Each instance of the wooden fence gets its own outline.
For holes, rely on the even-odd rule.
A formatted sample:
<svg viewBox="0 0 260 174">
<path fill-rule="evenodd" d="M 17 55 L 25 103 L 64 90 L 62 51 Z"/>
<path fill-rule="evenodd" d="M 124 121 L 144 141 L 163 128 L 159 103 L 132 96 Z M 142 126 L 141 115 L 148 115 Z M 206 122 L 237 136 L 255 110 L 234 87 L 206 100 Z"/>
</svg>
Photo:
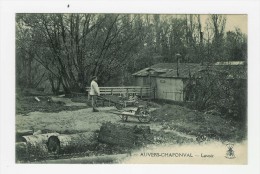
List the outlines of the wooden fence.
<svg viewBox="0 0 260 174">
<path fill-rule="evenodd" d="M 113 95 L 126 96 L 128 97 L 130 95 L 137 95 L 141 98 L 143 99 L 147 99 L 154 98 L 154 89 L 153 91 L 150 87 L 144 86 L 125 86 L 123 87 L 100 87 L 100 94 L 103 95 Z M 90 91 L 90 87 L 87 87 L 86 90 L 88 92 Z"/>
</svg>

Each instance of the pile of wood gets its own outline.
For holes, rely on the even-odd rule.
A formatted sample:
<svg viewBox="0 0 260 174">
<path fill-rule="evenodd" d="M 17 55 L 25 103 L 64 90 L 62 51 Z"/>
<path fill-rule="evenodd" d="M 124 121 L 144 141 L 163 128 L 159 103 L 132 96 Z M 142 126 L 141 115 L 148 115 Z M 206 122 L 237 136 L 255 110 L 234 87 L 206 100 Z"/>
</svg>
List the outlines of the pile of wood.
<svg viewBox="0 0 260 174">
<path fill-rule="evenodd" d="M 23 141 L 21 141 L 16 143 L 16 156 L 17 160 L 22 159 L 29 160 L 46 159 L 51 154 L 70 154 L 74 153 L 85 152 L 89 150 L 93 150 L 96 146 L 98 142 L 97 141 L 97 134 L 93 132 L 86 132 L 84 133 L 72 134 L 66 135 L 62 135 L 58 133 L 51 133 L 34 135 L 30 135 L 22 136 L 23 137 L 18 139 Z"/>
<path fill-rule="evenodd" d="M 127 147 L 132 147 L 141 145 L 150 142 L 153 138 L 151 131 L 149 126 L 136 126 L 138 125 L 132 126 L 119 124 L 115 124 L 108 122 L 103 124 L 102 123 L 99 134 L 98 138 L 99 142 L 106 143 L 112 145 L 117 145 Z"/>
<path fill-rule="evenodd" d="M 22 161 L 33 161 L 46 160 L 50 159 L 50 156 L 61 157 L 61 159 L 63 155 L 83 154 L 89 151 L 95 151 L 99 144 L 106 144 L 119 147 L 134 147 L 148 143 L 153 139 L 149 126 L 133 126 L 118 124 L 114 124 L 109 122 L 102 124 L 99 133 L 93 132 L 88 132 L 73 134 L 65 134 L 53 133 L 37 134 L 27 135 L 33 133 L 30 131 L 22 131 L 17 134 L 17 140 L 21 141 L 16 143 L 16 160 L 19 161 L 22 159 Z"/>
</svg>

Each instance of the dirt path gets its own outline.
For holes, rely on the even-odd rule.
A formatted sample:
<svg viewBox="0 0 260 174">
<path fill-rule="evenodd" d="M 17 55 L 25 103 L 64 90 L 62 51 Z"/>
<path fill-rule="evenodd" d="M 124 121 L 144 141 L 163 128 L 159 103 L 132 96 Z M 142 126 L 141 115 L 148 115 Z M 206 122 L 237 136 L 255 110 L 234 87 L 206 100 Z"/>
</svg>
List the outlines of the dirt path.
<svg viewBox="0 0 260 174">
<path fill-rule="evenodd" d="M 25 116 L 20 114 L 16 115 L 16 130 L 24 130 L 33 129 L 34 131 L 43 130 L 49 130 L 49 132 L 57 132 L 67 134 L 71 133 L 95 131 L 99 130 L 102 124 L 106 122 L 129 125 L 146 125 L 150 127 L 155 136 L 155 140 L 154 144 L 147 145 L 146 147 L 133 151 L 130 157 L 125 159 L 122 163 L 195 163 L 231 163 L 225 157 L 227 149 L 226 145 L 222 142 L 218 141 L 212 141 L 212 140 L 200 143 L 196 142 L 196 137 L 171 129 L 165 121 L 161 122 L 152 122 L 145 124 L 139 122 L 137 118 L 128 117 L 128 122 L 123 122 L 118 115 L 110 112 L 117 112 L 116 107 L 99 107 L 100 112 L 92 112 L 92 108 L 89 108 L 72 111 L 64 111 L 56 113 L 36 112 L 32 112 Z M 155 153 L 192 153 L 194 157 L 190 161 L 185 158 L 163 158 L 145 157 L 140 154 L 149 154 L 150 152 Z M 234 145 L 235 152 L 237 157 L 232 163 L 245 164 L 247 157 L 246 153 L 247 146 L 247 142 L 243 142 Z M 62 98 L 54 97 L 51 99 L 55 102 L 61 101 L 65 103 L 67 107 L 74 106 L 86 106 L 86 103 L 76 103 L 67 98 Z M 215 156 L 214 160 L 205 160 L 199 156 L 203 153 L 216 155 Z M 177 140 L 181 140 L 186 139 L 192 140 L 183 144 L 182 141 L 174 141 Z M 169 141 L 164 141 L 163 137 L 167 137 Z M 157 140 L 158 137 L 163 139 Z"/>
<path fill-rule="evenodd" d="M 229 164 L 246 164 L 247 156 L 246 152 L 247 148 L 247 142 L 238 143 L 234 145 L 234 148 L 236 156 L 235 160 L 229 160 L 225 157 L 227 148 L 225 143 L 218 141 L 208 141 L 200 143 L 196 142 L 196 137 L 170 129 L 165 122 L 151 122 L 146 124 L 140 123 L 137 118 L 128 117 L 128 122 L 123 122 L 118 115 L 110 112 L 117 112 L 116 107 L 99 107 L 100 112 L 92 112 L 92 108 L 88 108 L 74 111 L 64 111 L 56 113 L 34 112 L 29 113 L 28 116 L 20 115 L 16 115 L 16 130 L 23 130 L 34 129 L 34 131 L 43 130 L 49 130 L 49 132 L 57 132 L 67 134 L 71 133 L 95 131 L 99 130 L 102 124 L 106 122 L 129 125 L 146 125 L 150 127 L 154 134 L 154 143 L 133 151 L 130 156 L 119 163 L 153 163 L 157 164 L 161 163 L 198 164 L 213 164 L 215 163 L 220 164 L 224 163 Z M 151 154 L 168 154 L 191 153 L 194 158 L 162 158 L 145 156 Z M 65 102 L 67 106 L 83 106 L 84 103 L 75 103 L 68 99 L 55 98 L 52 100 Z M 212 154 L 215 158 L 205 160 L 200 154 Z M 190 141 L 183 143 L 184 139 L 189 139 Z M 169 140 L 164 141 L 165 136 Z"/>
<path fill-rule="evenodd" d="M 100 108 L 101 112 L 92 113 L 92 108 L 83 109 L 74 111 L 63 111 L 58 113 L 54 113 L 32 112 L 27 115 L 29 116 L 16 115 L 16 130 L 32 129 L 36 130 L 40 130 L 47 129 L 53 131 L 62 132 L 79 132 L 94 131 L 99 129 L 102 123 L 108 121 L 113 122 L 117 122 L 121 120 L 116 115 L 104 112 L 113 108 Z"/>
<path fill-rule="evenodd" d="M 56 102 L 60 101 L 65 103 L 65 106 L 87 106 L 86 103 L 84 103 L 72 102 L 70 98 L 58 97 L 51 97 L 52 101 Z"/>
<path fill-rule="evenodd" d="M 109 122 L 130 125 L 145 125 L 150 126 L 151 130 L 157 131 L 161 131 L 162 133 L 166 133 L 174 134 L 180 137 L 192 139 L 195 141 L 196 137 L 191 136 L 186 134 L 165 128 L 164 125 L 157 122 L 151 122 L 147 124 L 140 123 L 137 118 L 129 117 L 127 122 L 123 122 L 119 117 L 119 116 L 110 112 L 116 112 L 115 107 L 99 107 L 100 112 L 92 112 L 92 108 L 88 108 L 74 111 L 64 111 L 56 113 L 36 112 L 32 112 L 25 116 L 20 114 L 16 116 L 16 130 L 25 130 L 32 129 L 35 131 L 40 130 L 44 130 L 52 132 L 67 133 L 71 133 L 93 131 L 98 131 L 102 123 Z M 65 105 L 69 107 L 72 106 L 86 106 L 86 103 L 80 103 L 72 102 L 71 99 L 62 97 L 52 97 L 52 101 L 56 102 L 60 101 L 65 103 Z"/>
<path fill-rule="evenodd" d="M 192 136 L 180 132 L 174 131 L 176 130 L 165 129 L 163 125 L 157 122 L 152 122 L 145 124 L 139 122 L 137 118 L 129 117 L 128 122 L 124 122 L 120 119 L 118 115 L 111 113 L 116 111 L 115 107 L 101 107 L 99 112 L 92 112 L 92 108 L 88 108 L 74 111 L 64 111 L 56 113 L 52 113 L 34 112 L 29 113 L 28 116 L 18 115 L 16 117 L 16 130 L 25 130 L 32 129 L 35 131 L 42 130 L 46 130 L 50 132 L 69 133 L 85 132 L 92 131 L 96 131 L 100 129 L 102 123 L 109 122 L 128 125 L 143 125 L 150 126 L 151 130 L 159 132 L 162 134 L 174 134 L 180 137 L 191 139 L 195 141 L 196 137 Z M 74 105 L 74 103 L 68 100 L 68 104 Z"/>
<path fill-rule="evenodd" d="M 128 121 L 124 122 L 120 119 L 118 115 L 112 112 L 118 112 L 115 107 L 99 107 L 100 112 L 92 112 L 92 108 L 89 108 L 72 111 L 64 111 L 56 113 L 36 112 L 32 112 L 25 116 L 20 114 L 16 116 L 16 130 L 28 130 L 28 129 L 36 131 L 40 130 L 44 130 L 48 132 L 57 132 L 66 134 L 71 133 L 94 131 L 100 130 L 102 123 L 109 122 L 120 124 L 131 125 L 141 125 L 150 126 L 151 130 L 157 132 L 159 136 L 165 136 L 172 135 L 176 136 L 180 138 L 188 139 L 195 142 L 197 137 L 176 131 L 167 126 L 166 122 L 152 122 L 145 124 L 139 122 L 137 118 L 132 117 L 128 117 Z M 72 99 L 61 97 L 52 97 L 53 102 L 64 102 L 66 106 L 87 106 L 86 103 L 77 103 L 70 100 Z M 156 108 L 150 109 L 155 110 Z M 131 109 L 130 107 L 126 109 Z"/>
</svg>

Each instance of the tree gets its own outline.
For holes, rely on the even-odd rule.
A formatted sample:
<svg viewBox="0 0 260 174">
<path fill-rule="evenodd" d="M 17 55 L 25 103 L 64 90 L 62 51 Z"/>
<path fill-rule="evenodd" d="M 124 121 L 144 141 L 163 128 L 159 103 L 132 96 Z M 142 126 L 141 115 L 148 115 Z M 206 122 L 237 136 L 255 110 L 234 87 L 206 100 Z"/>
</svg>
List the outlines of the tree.
<svg viewBox="0 0 260 174">
<path fill-rule="evenodd" d="M 38 85 L 43 81 L 47 79 L 52 86 L 52 90 L 55 94 L 62 88 L 67 93 L 74 91 L 84 91 L 85 86 L 89 85 L 90 77 L 94 75 L 99 76 L 99 81 L 100 85 L 124 85 L 131 84 L 131 74 L 139 70 L 160 62 L 177 62 L 176 55 L 181 54 L 182 62 L 201 63 L 231 60 L 245 60 L 247 57 L 247 36 L 237 29 L 235 32 L 225 32 L 225 27 L 226 19 L 225 15 L 210 15 L 207 22 L 206 29 L 203 31 L 200 15 L 161 15 L 117 14 L 17 14 L 16 23 L 16 48 L 17 70 L 18 74 L 17 79 L 18 84 L 24 87 L 34 87 Z"/>
<path fill-rule="evenodd" d="M 234 31 L 228 31 L 226 34 L 226 42 L 225 47 L 226 53 L 225 53 L 228 60 L 239 61 L 246 61 L 247 59 L 247 39 L 246 35 L 241 32 L 240 29 L 236 28 L 237 29 L 233 32 Z"/>
<path fill-rule="evenodd" d="M 18 86 L 22 86 L 24 88 L 33 88 L 37 87 L 42 80 L 46 77 L 46 72 L 42 66 L 36 62 L 35 62 L 33 58 L 35 54 L 34 50 L 35 46 L 31 41 L 33 40 L 34 35 L 30 28 L 31 27 L 25 27 L 23 22 L 19 16 L 15 19 L 17 19 L 16 24 L 17 37 L 16 38 L 16 74 L 17 74 L 16 78 Z"/>
<path fill-rule="evenodd" d="M 72 14 L 29 14 L 27 15 L 19 15 L 19 20 L 23 22 L 24 27 L 27 27 L 32 34 L 32 39 L 26 44 L 21 44 L 16 48 L 29 46 L 29 44 L 34 45 L 34 50 L 31 49 L 27 52 L 34 52 L 34 54 L 29 57 L 35 60 L 44 67 L 50 74 L 48 77 L 53 87 L 53 91 L 57 91 L 61 83 L 66 93 L 70 93 L 73 90 L 83 90 L 92 75 L 98 75 L 102 85 L 109 80 L 116 74 L 118 69 L 124 68 L 129 62 L 134 55 L 142 39 L 141 35 L 143 34 L 142 29 L 134 24 L 136 17 L 135 15 L 112 15 Z"/>
<path fill-rule="evenodd" d="M 216 61 L 221 61 L 226 60 L 224 53 L 224 47 L 223 49 L 224 43 L 224 37 L 226 21 L 226 16 L 224 15 L 212 14 L 211 16 L 210 14 L 209 21 L 211 28 L 212 26 L 213 36 L 212 45 L 213 49 L 212 50 L 213 55 L 213 60 Z"/>
</svg>

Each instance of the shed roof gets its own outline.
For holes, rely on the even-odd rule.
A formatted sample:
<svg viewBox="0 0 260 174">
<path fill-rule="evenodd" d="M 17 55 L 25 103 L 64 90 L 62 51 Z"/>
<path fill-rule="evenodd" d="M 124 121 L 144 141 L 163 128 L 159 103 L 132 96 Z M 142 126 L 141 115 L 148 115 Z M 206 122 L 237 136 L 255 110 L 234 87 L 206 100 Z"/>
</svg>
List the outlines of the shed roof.
<svg viewBox="0 0 260 174">
<path fill-rule="evenodd" d="M 199 65 L 201 64 L 191 63 L 179 63 L 178 67 L 179 71 L 179 76 L 177 76 L 177 63 L 158 63 L 160 64 L 156 64 L 148 68 L 143 69 L 133 74 L 135 76 L 147 76 L 149 75 L 149 71 L 153 71 L 157 72 L 157 76 L 162 77 L 174 77 L 183 78 L 187 78 L 191 75 L 203 69 L 203 66 Z"/>
<path fill-rule="evenodd" d="M 224 63 L 222 64 L 220 63 L 209 66 L 204 66 L 200 64 L 196 63 L 179 63 L 178 67 L 179 71 L 179 76 L 177 76 L 177 63 L 160 63 L 154 65 L 147 68 L 145 68 L 131 75 L 138 76 L 147 76 L 149 75 L 149 71 L 153 71 L 156 72 L 156 76 L 159 77 L 183 78 L 188 78 L 198 72 L 210 70 L 213 71 L 223 71 L 227 72 L 229 78 L 232 78 L 247 79 L 247 73 L 246 64 L 244 63 L 240 63 L 235 66 L 229 66 L 234 64 L 228 64 Z"/>
</svg>

